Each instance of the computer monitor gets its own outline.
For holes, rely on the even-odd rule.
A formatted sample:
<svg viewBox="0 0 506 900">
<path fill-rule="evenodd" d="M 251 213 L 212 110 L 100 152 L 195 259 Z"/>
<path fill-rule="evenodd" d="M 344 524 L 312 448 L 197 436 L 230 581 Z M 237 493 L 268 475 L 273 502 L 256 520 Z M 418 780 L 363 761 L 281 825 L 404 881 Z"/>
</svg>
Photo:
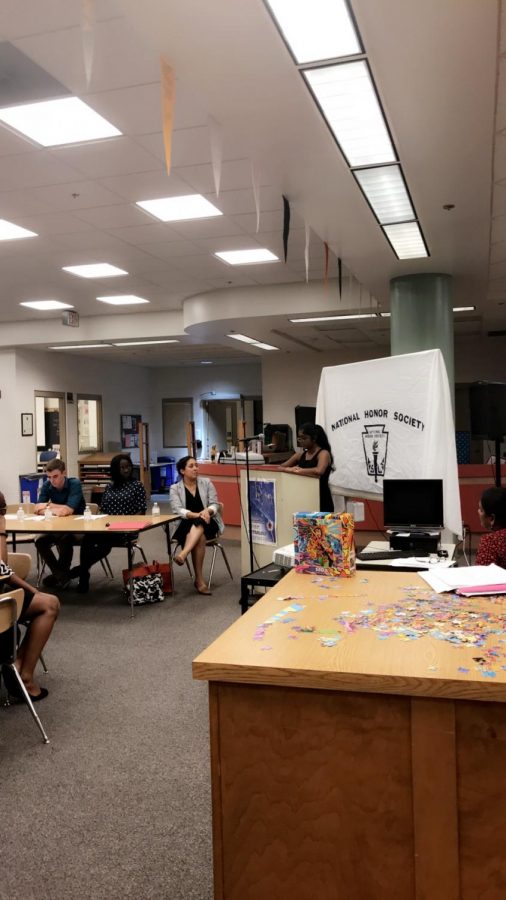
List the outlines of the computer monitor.
<svg viewBox="0 0 506 900">
<path fill-rule="evenodd" d="M 426 528 L 444 528 L 443 501 L 443 479 L 384 479 L 383 484 L 384 522 L 385 527 L 394 528 L 404 530 Z"/>
</svg>

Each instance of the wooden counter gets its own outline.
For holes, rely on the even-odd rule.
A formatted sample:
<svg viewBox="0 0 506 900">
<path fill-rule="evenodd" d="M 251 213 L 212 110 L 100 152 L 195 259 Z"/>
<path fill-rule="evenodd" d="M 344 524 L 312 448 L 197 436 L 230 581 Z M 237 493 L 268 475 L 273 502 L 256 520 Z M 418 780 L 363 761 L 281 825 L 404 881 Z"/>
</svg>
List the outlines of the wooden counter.
<svg viewBox="0 0 506 900">
<path fill-rule="evenodd" d="M 447 595 L 435 597 L 416 573 L 361 572 L 351 579 L 320 579 L 291 572 L 193 662 L 194 677 L 209 681 L 211 736 L 215 889 L 216 900 L 448 900 L 502 900 L 506 895 L 506 840 L 503 827 L 506 802 L 506 623 L 503 604 L 495 599 L 456 600 Z"/>
</svg>

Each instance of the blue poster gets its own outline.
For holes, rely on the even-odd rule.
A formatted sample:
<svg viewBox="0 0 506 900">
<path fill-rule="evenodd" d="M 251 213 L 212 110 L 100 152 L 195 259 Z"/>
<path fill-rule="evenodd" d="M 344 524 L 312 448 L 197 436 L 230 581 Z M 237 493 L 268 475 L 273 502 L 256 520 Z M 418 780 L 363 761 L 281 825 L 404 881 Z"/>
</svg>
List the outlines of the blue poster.
<svg viewBox="0 0 506 900">
<path fill-rule="evenodd" d="M 276 545 L 276 515 L 275 492 L 275 481 L 257 480 L 249 482 L 249 499 L 251 514 L 252 539 L 255 544 Z"/>
</svg>

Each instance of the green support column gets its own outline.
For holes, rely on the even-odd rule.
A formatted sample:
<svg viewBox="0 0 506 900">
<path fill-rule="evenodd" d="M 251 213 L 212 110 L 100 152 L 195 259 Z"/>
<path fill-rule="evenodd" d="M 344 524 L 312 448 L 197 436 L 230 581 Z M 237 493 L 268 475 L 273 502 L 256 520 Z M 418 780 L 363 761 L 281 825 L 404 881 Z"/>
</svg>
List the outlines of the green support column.
<svg viewBox="0 0 506 900">
<path fill-rule="evenodd" d="M 391 280 L 390 310 L 391 356 L 440 348 L 446 365 L 452 402 L 454 406 L 454 341 L 452 299 L 451 295 L 452 281 L 451 276 L 442 274 L 418 274 L 398 277 Z"/>
</svg>

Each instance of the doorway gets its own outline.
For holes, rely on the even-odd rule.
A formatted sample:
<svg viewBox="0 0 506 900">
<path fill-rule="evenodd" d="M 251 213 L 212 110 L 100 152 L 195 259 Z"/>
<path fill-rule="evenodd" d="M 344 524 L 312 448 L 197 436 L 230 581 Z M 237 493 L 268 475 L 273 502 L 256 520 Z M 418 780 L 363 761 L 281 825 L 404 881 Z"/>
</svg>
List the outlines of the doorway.
<svg viewBox="0 0 506 900">
<path fill-rule="evenodd" d="M 58 456 L 66 461 L 67 454 L 66 437 L 66 417 L 65 396 L 64 392 L 44 391 L 35 390 L 34 394 L 35 400 L 35 428 L 37 451 L 37 469 L 44 469 L 43 460 L 40 453 L 45 454 L 49 451 L 55 451 Z"/>
<path fill-rule="evenodd" d="M 208 459 L 214 446 L 217 452 L 226 451 L 237 445 L 238 439 L 238 423 L 244 420 L 246 424 L 246 434 L 251 435 L 261 432 L 263 427 L 262 418 L 262 397 L 241 397 L 239 398 L 226 398 L 206 400 L 201 402 L 203 409 L 204 454 Z"/>
</svg>

